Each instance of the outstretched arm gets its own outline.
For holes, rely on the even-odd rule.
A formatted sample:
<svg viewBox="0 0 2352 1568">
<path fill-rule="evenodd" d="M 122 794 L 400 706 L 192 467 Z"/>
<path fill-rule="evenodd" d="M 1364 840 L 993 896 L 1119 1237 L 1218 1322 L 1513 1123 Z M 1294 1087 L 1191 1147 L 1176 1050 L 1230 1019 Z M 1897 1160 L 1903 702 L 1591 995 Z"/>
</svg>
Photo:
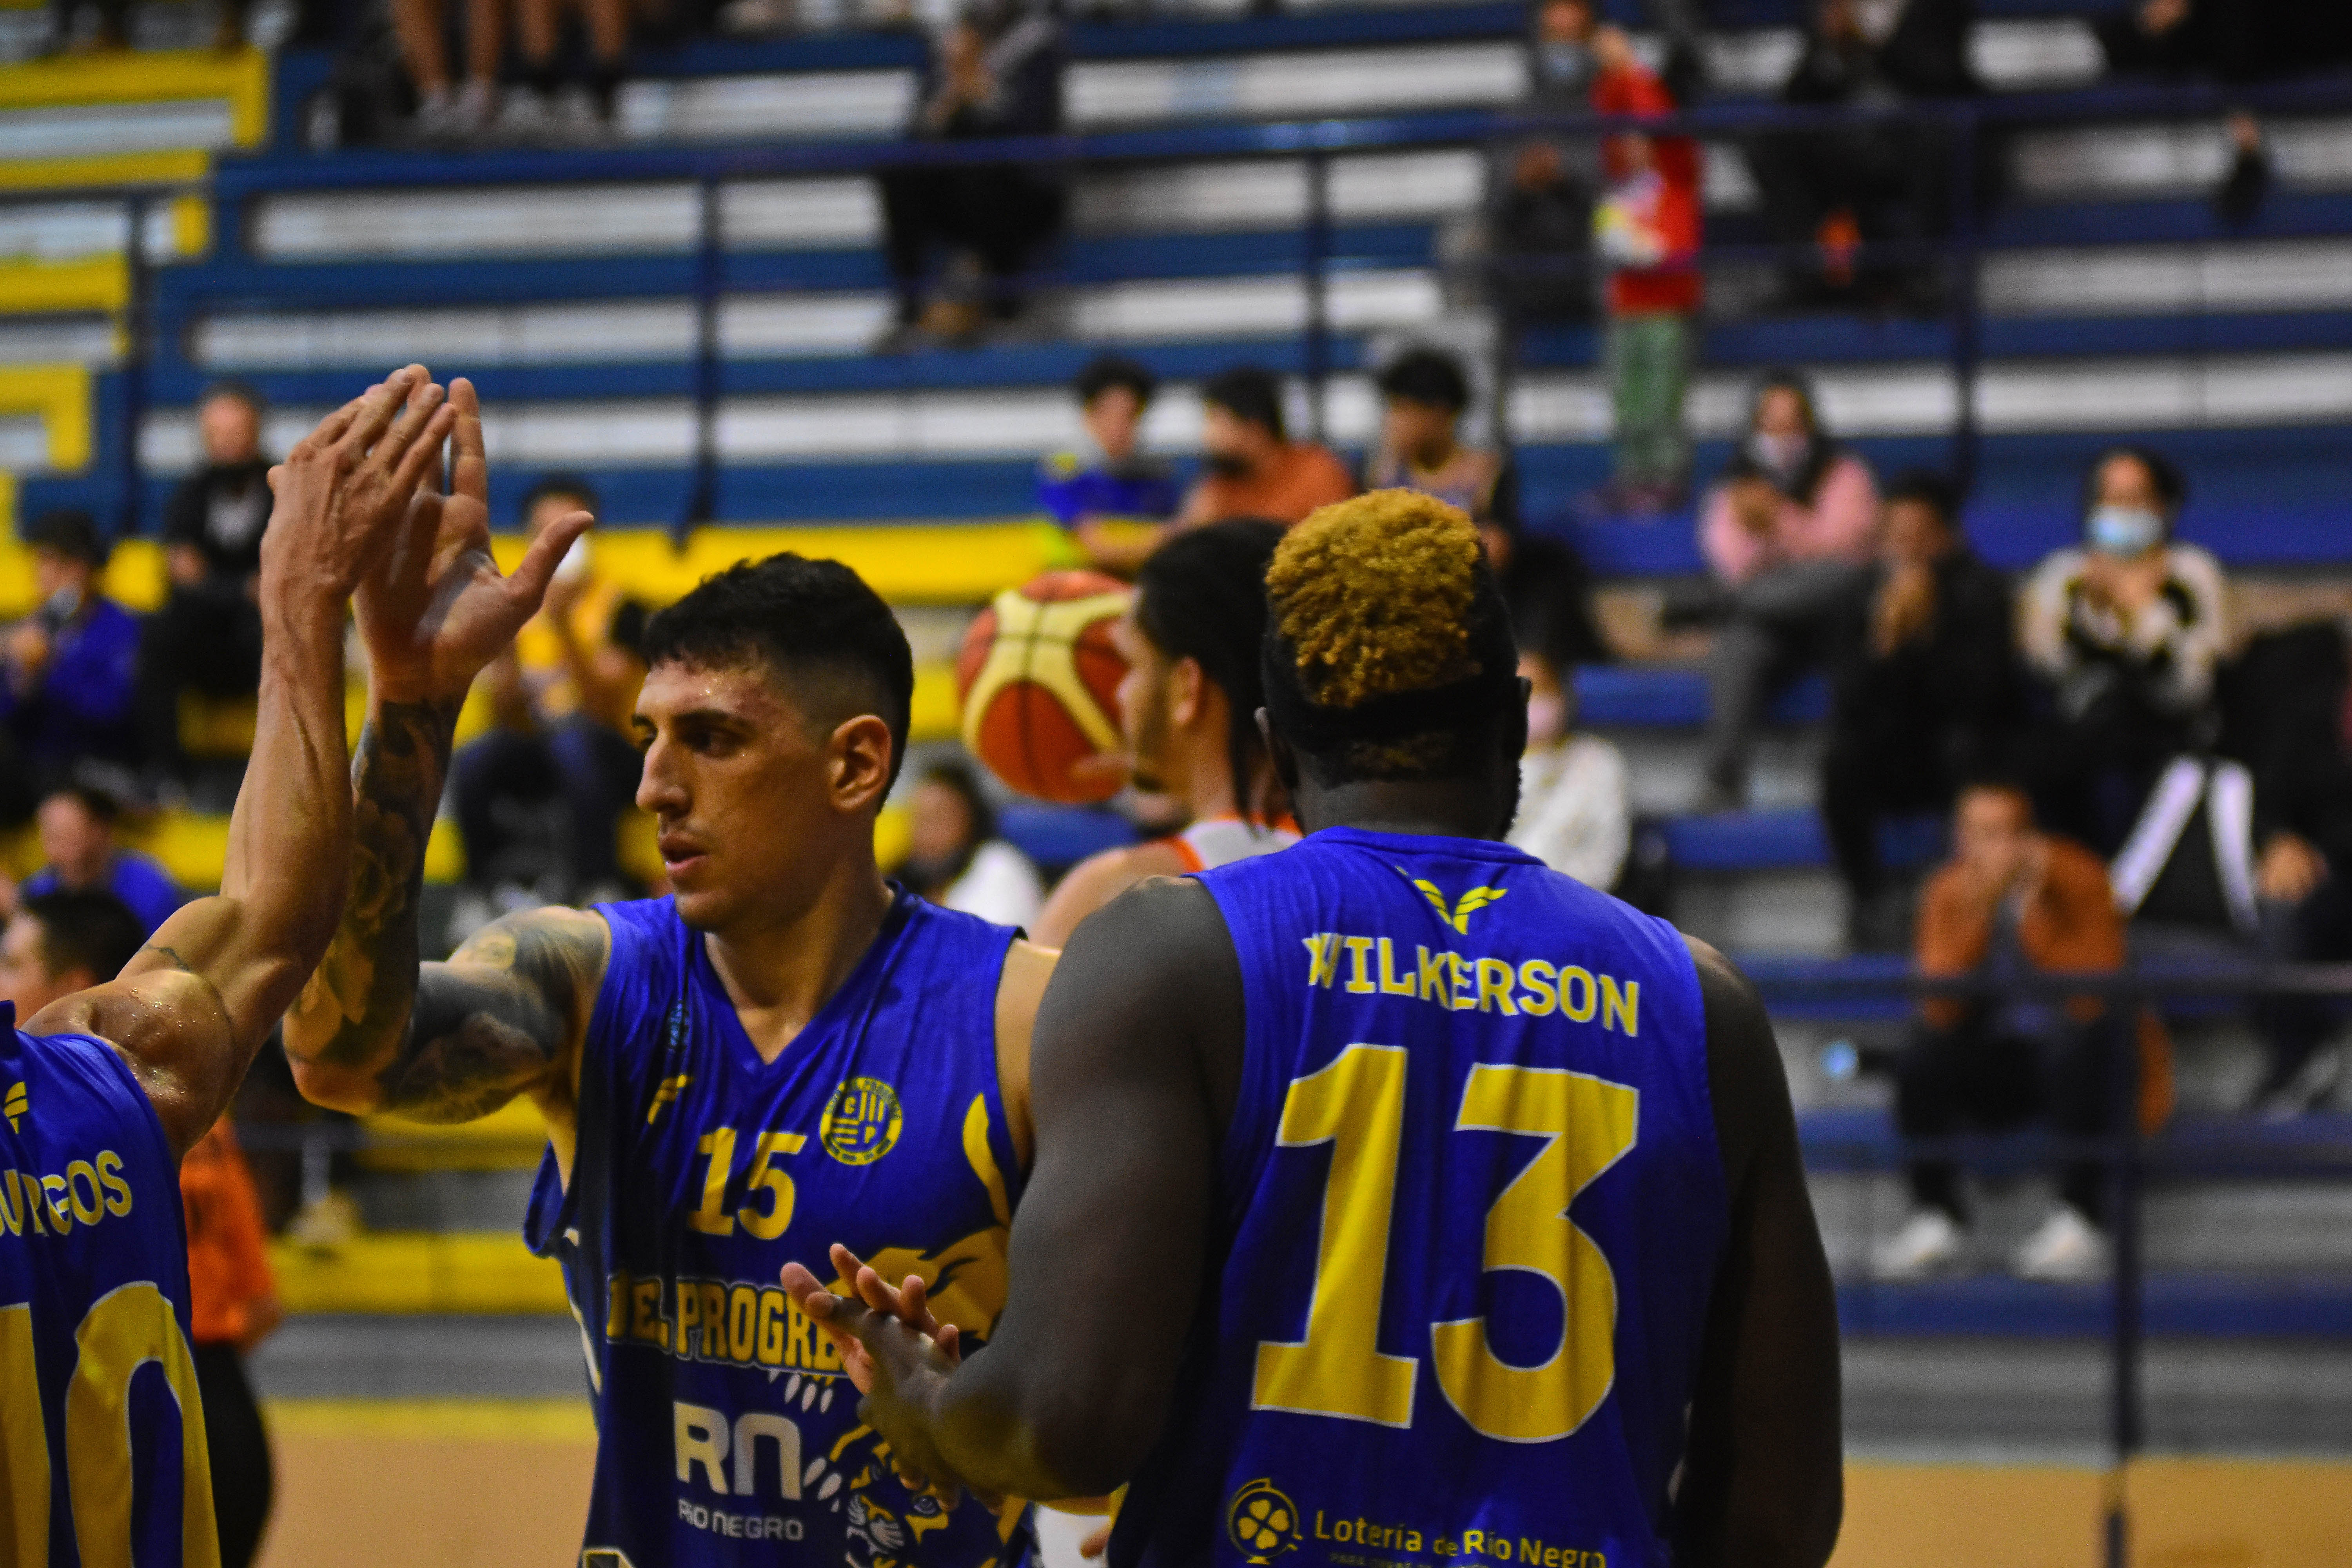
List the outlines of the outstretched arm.
<svg viewBox="0 0 2352 1568">
<path fill-rule="evenodd" d="M 988 1343 L 955 1368 L 915 1329 L 859 1301 L 830 1296 L 797 1264 L 784 1277 L 806 1309 L 864 1338 L 876 1365 L 863 1415 L 922 1476 L 1043 1500 L 1101 1495 L 1126 1479 L 1146 1457 L 1165 1419 L 1198 1297 L 1213 1194 L 1215 1152 L 1239 1058 L 1243 985 L 1230 938 L 1211 895 L 1194 881 L 1165 879 L 1134 889 L 1083 924 L 1063 955 L 1038 1016 L 1032 1058 L 1038 1159 L 1012 1229 L 1009 1267 L 1013 1292 Z"/>
<path fill-rule="evenodd" d="M 263 541 L 259 598 L 265 644 L 254 751 L 234 809 L 221 892 L 175 911 L 116 980 L 47 1007 L 27 1026 L 37 1031 L 88 1032 L 113 1042 L 139 1076 L 176 1152 L 185 1152 L 218 1119 L 253 1058 L 326 946 L 343 900 L 352 819 L 344 742 L 342 646 L 345 607 L 357 583 L 407 525 L 408 503 L 451 420 L 439 388 L 414 365 L 323 421 L 271 476 L 277 500 Z"/>
<path fill-rule="evenodd" d="M 1758 1565 L 1761 1568 L 1821 1568 L 1836 1542 L 1843 1508 L 1840 1380 L 1834 1290 L 1805 1183 L 1785 1073 L 1769 1025 L 1751 984 L 1712 947 L 1692 941 L 1704 1002 L 1712 1091 L 1730 1205 L 1730 1231 L 1711 1304 L 1674 1518 L 1677 1563 Z"/>
<path fill-rule="evenodd" d="M 554 566 L 588 522 L 577 512 L 543 530 L 512 578 L 501 576 L 489 552 L 485 459 L 478 407 L 469 382 L 451 385 L 457 451 L 451 495 L 417 498 L 430 547 L 391 559 L 362 585 L 357 606 L 372 676 L 370 710 L 356 764 L 352 895 L 324 959 L 287 1022 L 286 1046 L 299 1088 L 313 1101 L 356 1112 L 392 1109 L 423 1120 L 470 1121 L 528 1091 L 551 1109 L 562 1101 L 604 963 L 609 936 L 598 917 L 554 909 L 500 921 L 478 934 L 448 963 L 420 967 L 417 911 L 430 827 L 448 770 L 457 713 L 473 680 L 541 603 Z"/>
</svg>

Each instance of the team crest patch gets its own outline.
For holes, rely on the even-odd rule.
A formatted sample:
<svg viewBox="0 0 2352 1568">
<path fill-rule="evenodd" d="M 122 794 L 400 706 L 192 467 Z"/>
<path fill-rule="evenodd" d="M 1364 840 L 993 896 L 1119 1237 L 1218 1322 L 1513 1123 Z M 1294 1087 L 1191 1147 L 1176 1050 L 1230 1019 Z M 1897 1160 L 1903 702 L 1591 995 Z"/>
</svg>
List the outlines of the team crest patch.
<svg viewBox="0 0 2352 1568">
<path fill-rule="evenodd" d="M 26 1084 L 19 1082 L 10 1086 L 5 1093 L 5 1114 L 12 1131 L 21 1131 L 21 1125 L 28 1111 L 28 1091 Z"/>
<path fill-rule="evenodd" d="M 1247 1563 L 1263 1565 L 1297 1548 L 1300 1538 L 1297 1511 L 1291 1500 L 1265 1477 L 1241 1487 L 1229 1504 L 1226 1521 L 1230 1540 Z"/>
<path fill-rule="evenodd" d="M 881 1079 L 859 1077 L 840 1083 L 823 1114 L 820 1125 L 821 1142 L 835 1159 L 850 1165 L 866 1165 L 879 1160 L 895 1147 L 902 1127 L 902 1107 L 893 1087 Z"/>
</svg>

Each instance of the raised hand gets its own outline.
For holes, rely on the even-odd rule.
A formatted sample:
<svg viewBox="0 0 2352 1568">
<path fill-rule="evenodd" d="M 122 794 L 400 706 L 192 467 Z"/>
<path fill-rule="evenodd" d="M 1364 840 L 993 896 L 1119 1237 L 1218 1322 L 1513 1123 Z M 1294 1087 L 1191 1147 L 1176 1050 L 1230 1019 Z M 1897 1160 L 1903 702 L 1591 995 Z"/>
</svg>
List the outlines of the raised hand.
<svg viewBox="0 0 2352 1568">
<path fill-rule="evenodd" d="M 443 388 L 432 383 L 424 367 L 412 364 L 327 416 L 269 474 L 275 505 L 262 541 L 260 582 L 263 601 L 282 603 L 285 595 L 321 595 L 341 604 L 391 550 L 436 447 L 454 424 Z"/>
<path fill-rule="evenodd" d="M 511 577 L 501 574 L 490 551 L 487 465 L 478 399 L 470 381 L 458 377 L 450 385 L 456 450 L 449 495 L 416 494 L 412 529 L 360 585 L 357 612 L 378 697 L 391 701 L 451 703 L 461 700 L 476 677 L 512 639 L 543 600 L 556 565 L 592 521 L 586 511 L 571 513 L 543 529 Z"/>
</svg>

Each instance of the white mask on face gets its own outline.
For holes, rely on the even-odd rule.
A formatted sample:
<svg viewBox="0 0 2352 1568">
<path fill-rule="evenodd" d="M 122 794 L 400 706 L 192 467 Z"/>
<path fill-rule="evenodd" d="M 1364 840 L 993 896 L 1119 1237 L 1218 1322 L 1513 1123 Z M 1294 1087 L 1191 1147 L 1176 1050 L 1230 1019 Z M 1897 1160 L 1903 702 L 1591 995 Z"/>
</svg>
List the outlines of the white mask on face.
<svg viewBox="0 0 2352 1568">
<path fill-rule="evenodd" d="M 2102 553 L 2121 558 L 2138 557 L 2162 541 L 2165 522 L 2159 514 L 2140 506 L 2102 505 L 2094 510 L 2086 522 L 2085 536 L 2092 549 Z"/>
<path fill-rule="evenodd" d="M 1810 445 L 1809 438 L 1801 433 L 1782 434 L 1757 432 L 1748 438 L 1748 450 L 1752 458 L 1769 472 L 1783 479 L 1792 475 L 1804 459 Z"/>
</svg>

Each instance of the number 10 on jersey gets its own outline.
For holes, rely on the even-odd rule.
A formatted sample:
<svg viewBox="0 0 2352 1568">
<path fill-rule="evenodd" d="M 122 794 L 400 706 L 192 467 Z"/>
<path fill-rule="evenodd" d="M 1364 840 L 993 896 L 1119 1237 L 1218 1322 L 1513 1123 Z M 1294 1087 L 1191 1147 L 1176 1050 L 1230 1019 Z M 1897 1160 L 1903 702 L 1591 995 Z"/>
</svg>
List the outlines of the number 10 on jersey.
<svg viewBox="0 0 2352 1568">
<path fill-rule="evenodd" d="M 1483 1316 L 1433 1323 L 1429 1327 L 1432 1362 L 1446 1399 L 1474 1429 L 1498 1441 L 1545 1442 L 1570 1435 L 1596 1409 L 1612 1384 L 1615 1288 L 1608 1260 L 1567 1215 L 1575 1195 L 1634 1146 L 1637 1130 L 1637 1089 L 1570 1070 L 1478 1064 L 1470 1072 L 1453 1130 L 1542 1137 L 1544 1147 L 1495 1198 L 1487 1211 L 1482 1271 L 1517 1268 L 1549 1279 L 1560 1295 L 1565 1316 L 1559 1342 L 1539 1365 L 1514 1366 L 1495 1354 Z M 1277 1138 L 1284 1148 L 1332 1144 L 1317 1266 L 1304 1340 L 1259 1343 L 1252 1405 L 1403 1426 L 1412 1426 L 1419 1358 L 1382 1353 L 1377 1343 L 1405 1110 L 1407 1053 L 1403 1048 L 1359 1044 L 1287 1087 Z"/>
</svg>

